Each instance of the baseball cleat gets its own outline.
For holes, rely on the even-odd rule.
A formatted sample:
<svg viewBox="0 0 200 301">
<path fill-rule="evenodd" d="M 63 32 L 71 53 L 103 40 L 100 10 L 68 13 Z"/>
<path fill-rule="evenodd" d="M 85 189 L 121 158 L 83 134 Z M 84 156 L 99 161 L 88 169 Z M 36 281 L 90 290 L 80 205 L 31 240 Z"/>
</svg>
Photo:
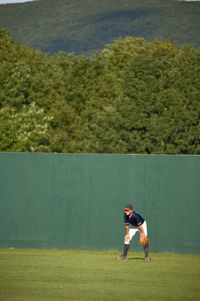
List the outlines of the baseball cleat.
<svg viewBox="0 0 200 301">
<path fill-rule="evenodd" d="M 151 261 L 151 258 L 147 257 L 145 257 L 144 260 L 147 261 Z"/>
<path fill-rule="evenodd" d="M 118 260 L 128 260 L 128 258 L 122 255 L 121 256 L 116 259 Z"/>
</svg>

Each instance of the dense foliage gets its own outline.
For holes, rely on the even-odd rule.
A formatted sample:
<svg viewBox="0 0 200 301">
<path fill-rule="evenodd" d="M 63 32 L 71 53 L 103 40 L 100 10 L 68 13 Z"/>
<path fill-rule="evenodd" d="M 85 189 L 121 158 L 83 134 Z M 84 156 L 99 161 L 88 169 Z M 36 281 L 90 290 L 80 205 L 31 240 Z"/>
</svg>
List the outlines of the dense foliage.
<svg viewBox="0 0 200 301">
<path fill-rule="evenodd" d="M 200 46 L 199 36 L 200 28 L 200 2 L 189 2 L 174 0 L 86 0 L 40 0 L 36 1 L 19 4 L 0 5 L 0 27 L 10 31 L 15 40 L 25 46 L 29 45 L 35 49 L 39 49 L 44 52 L 48 52 L 52 54 L 56 53 L 61 50 L 67 52 L 73 52 L 78 55 L 83 53 L 90 56 L 94 53 L 103 49 L 105 45 L 120 37 L 132 36 L 135 37 L 143 37 L 148 41 L 152 41 L 156 38 L 165 40 L 169 38 L 173 39 L 177 47 L 187 44 L 194 44 L 196 48 Z"/>
<path fill-rule="evenodd" d="M 38 50 L 24 47 L 14 41 L 10 34 L 1 29 L 0 37 L 0 151 L 61 152 L 117 153 L 178 154 L 200 154 L 200 51 L 191 46 L 187 45 L 178 50 L 171 40 L 148 42 L 144 39 L 139 39 L 130 37 L 116 40 L 100 52 L 89 58 L 83 55 L 77 56 L 71 53 L 61 52 L 53 56 L 45 54 Z"/>
</svg>

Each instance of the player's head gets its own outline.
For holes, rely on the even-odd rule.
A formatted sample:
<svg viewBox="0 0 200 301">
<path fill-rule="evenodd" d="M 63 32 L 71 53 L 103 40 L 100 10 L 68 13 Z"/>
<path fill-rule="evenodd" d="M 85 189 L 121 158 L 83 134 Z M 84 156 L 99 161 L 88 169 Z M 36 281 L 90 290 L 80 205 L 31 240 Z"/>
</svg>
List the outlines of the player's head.
<svg viewBox="0 0 200 301">
<path fill-rule="evenodd" d="M 133 206 L 131 204 L 127 204 L 124 208 L 125 213 L 126 215 L 130 215 L 131 214 L 133 210 Z"/>
</svg>

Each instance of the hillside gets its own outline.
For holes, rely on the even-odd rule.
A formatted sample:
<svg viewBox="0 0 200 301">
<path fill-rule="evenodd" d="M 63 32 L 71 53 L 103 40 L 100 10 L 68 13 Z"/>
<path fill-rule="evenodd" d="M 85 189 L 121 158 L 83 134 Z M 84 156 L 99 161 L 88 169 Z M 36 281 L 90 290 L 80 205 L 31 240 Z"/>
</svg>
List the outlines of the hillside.
<svg viewBox="0 0 200 301">
<path fill-rule="evenodd" d="M 148 41 L 152 41 L 156 38 L 164 40 L 169 38 L 173 40 L 178 47 L 187 44 L 193 44 L 197 49 L 200 45 L 199 35 L 200 29 L 200 2 L 185 2 L 174 0 L 100 0 L 78 0 L 74 1 L 68 0 L 39 0 L 41 1 L 31 2 L 20 4 L 0 5 L 0 27 L 9 30 L 16 41 L 20 42 L 24 46 L 29 45 L 35 49 L 37 48 L 44 52 L 48 52 L 52 54 L 62 51 L 79 54 L 83 53 L 87 55 L 93 54 L 97 51 L 101 51 L 106 45 L 116 39 L 127 36 L 138 37 L 143 37 Z"/>
</svg>

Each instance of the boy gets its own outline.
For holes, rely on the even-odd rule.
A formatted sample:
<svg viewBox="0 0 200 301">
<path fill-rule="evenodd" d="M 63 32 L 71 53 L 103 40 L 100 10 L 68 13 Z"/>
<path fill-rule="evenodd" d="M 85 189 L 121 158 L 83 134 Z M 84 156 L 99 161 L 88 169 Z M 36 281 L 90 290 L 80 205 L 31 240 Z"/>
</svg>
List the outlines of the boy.
<svg viewBox="0 0 200 301">
<path fill-rule="evenodd" d="M 136 233 L 138 231 L 139 231 L 141 236 L 147 236 L 147 224 L 143 217 L 139 214 L 134 211 L 133 210 L 133 205 L 129 204 L 125 206 L 124 211 L 124 221 L 126 230 L 126 234 L 124 240 L 124 249 L 123 254 L 119 257 L 116 259 L 121 260 L 127 260 L 127 255 L 131 240 Z M 145 261 L 149 261 L 151 260 L 148 255 L 148 243 L 144 246 L 145 260 Z"/>
</svg>

